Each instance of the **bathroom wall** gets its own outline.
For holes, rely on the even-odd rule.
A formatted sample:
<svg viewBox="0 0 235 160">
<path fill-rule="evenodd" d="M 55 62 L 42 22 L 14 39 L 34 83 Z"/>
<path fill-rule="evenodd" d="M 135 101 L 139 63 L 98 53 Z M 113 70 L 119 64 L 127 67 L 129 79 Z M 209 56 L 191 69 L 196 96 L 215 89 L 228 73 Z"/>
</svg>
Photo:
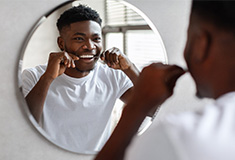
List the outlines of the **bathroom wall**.
<svg viewBox="0 0 235 160">
<path fill-rule="evenodd" d="M 25 103 L 17 87 L 17 81 L 18 63 L 20 56 L 22 46 L 30 30 L 43 14 L 47 12 L 55 6 L 65 2 L 64 0 L 6 0 L 0 0 L 0 18 L 1 22 L 0 27 L 0 44 L 1 48 L 0 73 L 1 88 L 0 99 L 0 160 L 55 160 L 53 159 L 61 160 L 87 160 L 92 159 L 92 156 L 82 155 L 75 154 L 64 150 L 52 144 L 41 135 L 37 131 L 31 123 L 25 113 Z M 175 63 L 185 67 L 182 54 L 186 38 L 186 33 L 190 7 L 190 0 L 127 0 L 132 4 L 142 10 L 153 22 L 155 24 L 161 35 L 165 44 L 169 59 L 169 63 Z M 165 116 L 166 114 L 179 112 L 194 109 L 203 105 L 205 101 L 201 102 L 194 98 L 194 93 L 195 91 L 194 84 L 189 75 L 186 75 L 180 79 L 175 90 L 176 94 L 163 105 L 156 120 Z"/>
</svg>

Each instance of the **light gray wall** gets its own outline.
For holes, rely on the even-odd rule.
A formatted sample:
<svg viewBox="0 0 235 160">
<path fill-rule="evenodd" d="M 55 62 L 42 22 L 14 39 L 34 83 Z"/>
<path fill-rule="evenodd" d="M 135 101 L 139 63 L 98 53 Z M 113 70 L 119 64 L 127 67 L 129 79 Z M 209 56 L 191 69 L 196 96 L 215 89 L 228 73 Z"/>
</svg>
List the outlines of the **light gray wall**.
<svg viewBox="0 0 235 160">
<path fill-rule="evenodd" d="M 22 46 L 23 43 L 30 30 L 40 17 L 54 7 L 65 1 L 63 0 L 6 0 L 0 0 L 0 17 L 1 23 L 0 27 L 1 62 L 1 68 L 0 72 L 1 77 L 0 120 L 0 160 L 54 160 L 54 159 L 61 160 L 69 159 L 72 160 L 87 160 L 92 158 L 92 156 L 85 156 L 74 154 L 56 147 L 39 134 L 25 115 L 23 104 L 25 104 L 21 97 L 17 88 L 17 70 L 19 57 Z M 186 29 L 187 29 L 190 4 L 189 0 L 127 0 L 142 10 L 154 23 L 157 27 L 162 37 L 165 44 L 169 59 L 169 63 L 174 63 L 185 66 L 184 65 L 182 54 L 186 38 Z M 164 104 L 158 116 L 163 118 L 166 114 L 171 113 L 180 112 L 184 110 L 189 110 L 193 109 L 197 106 L 201 106 L 204 102 L 200 103 L 194 97 L 194 84 L 189 76 L 187 75 L 180 79 L 177 85 L 176 94 Z"/>
</svg>

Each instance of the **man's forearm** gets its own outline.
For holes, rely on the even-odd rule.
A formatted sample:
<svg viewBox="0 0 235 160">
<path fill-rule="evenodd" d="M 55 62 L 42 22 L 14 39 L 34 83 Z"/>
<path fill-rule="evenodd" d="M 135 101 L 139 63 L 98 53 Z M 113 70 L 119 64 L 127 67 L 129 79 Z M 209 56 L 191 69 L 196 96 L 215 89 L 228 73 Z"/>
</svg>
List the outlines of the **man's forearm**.
<svg viewBox="0 0 235 160">
<path fill-rule="evenodd" d="M 127 75 L 134 85 L 134 87 L 136 83 L 139 75 L 139 71 L 138 70 L 134 64 L 131 64 L 128 68 L 124 69 L 121 70 Z M 134 88 L 133 87 L 131 88 L 124 93 L 120 98 L 124 103 L 127 103 L 129 100 L 132 94 Z"/>
<path fill-rule="evenodd" d="M 44 75 L 43 74 L 37 83 L 33 88 L 28 94 L 25 99 L 28 105 L 29 109 L 31 113 L 34 117 L 37 122 L 39 122 L 40 118 L 42 114 L 44 104 L 47 94 L 49 88 L 51 83 L 52 83 L 53 79 L 50 78 Z"/>
<path fill-rule="evenodd" d="M 127 75 L 134 85 L 135 85 L 139 75 L 139 71 L 135 65 L 134 64 L 130 64 L 132 65 L 128 68 L 123 70 L 123 72 Z"/>
</svg>

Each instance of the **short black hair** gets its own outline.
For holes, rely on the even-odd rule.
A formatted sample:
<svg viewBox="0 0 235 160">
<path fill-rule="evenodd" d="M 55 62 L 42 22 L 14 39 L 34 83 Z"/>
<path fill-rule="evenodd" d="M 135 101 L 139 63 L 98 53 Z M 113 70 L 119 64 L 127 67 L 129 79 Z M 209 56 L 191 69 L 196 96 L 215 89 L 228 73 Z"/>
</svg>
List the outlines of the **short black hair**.
<svg viewBox="0 0 235 160">
<path fill-rule="evenodd" d="M 80 5 L 73 7 L 67 10 L 63 13 L 61 15 L 57 21 L 57 24 L 56 24 L 59 31 L 61 31 L 63 27 L 68 26 L 72 23 L 78 22 L 81 21 L 91 20 L 97 22 L 101 27 L 102 20 L 99 15 L 97 11 L 93 10 L 93 9 L 86 5 Z"/>
<path fill-rule="evenodd" d="M 192 14 L 196 14 L 200 19 L 210 23 L 217 27 L 218 28 L 227 31 L 233 31 L 231 32 L 235 33 L 235 1 L 229 0 L 193 0 L 192 7 Z"/>
</svg>

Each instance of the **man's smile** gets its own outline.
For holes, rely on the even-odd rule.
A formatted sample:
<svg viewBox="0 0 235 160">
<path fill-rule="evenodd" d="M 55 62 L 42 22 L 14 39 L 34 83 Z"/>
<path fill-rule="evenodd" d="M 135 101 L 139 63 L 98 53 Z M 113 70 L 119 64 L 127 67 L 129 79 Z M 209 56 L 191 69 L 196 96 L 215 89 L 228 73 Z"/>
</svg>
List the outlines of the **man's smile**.
<svg viewBox="0 0 235 160">
<path fill-rule="evenodd" d="M 80 59 L 90 59 L 94 58 L 94 55 L 82 55 L 78 56 Z"/>
</svg>

